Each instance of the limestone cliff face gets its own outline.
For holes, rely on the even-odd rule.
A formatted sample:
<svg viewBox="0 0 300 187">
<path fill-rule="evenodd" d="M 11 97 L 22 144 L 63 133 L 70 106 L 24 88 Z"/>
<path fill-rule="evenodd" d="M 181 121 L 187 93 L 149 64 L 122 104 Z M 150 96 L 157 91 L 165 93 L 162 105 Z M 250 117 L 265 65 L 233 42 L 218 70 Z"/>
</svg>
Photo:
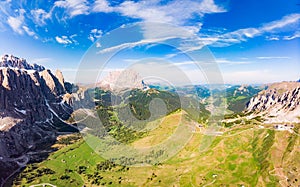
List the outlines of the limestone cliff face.
<svg viewBox="0 0 300 187">
<path fill-rule="evenodd" d="M 283 82 L 281 83 L 276 83 L 271 85 L 265 90 L 259 93 L 257 96 L 253 97 L 247 105 L 246 112 L 252 112 L 255 114 L 261 114 L 267 117 L 269 122 L 299 122 L 300 112 L 300 82 Z"/>
<path fill-rule="evenodd" d="M 9 174 L 15 169 L 21 166 L 25 163 L 17 160 L 21 158 L 27 162 L 32 158 L 26 153 L 37 151 L 54 142 L 59 132 L 76 131 L 74 127 L 65 123 L 71 114 L 73 110 L 65 98 L 67 93 L 64 87 L 64 80 L 62 74 L 58 72 L 54 75 L 43 67 L 38 65 L 30 65 L 23 59 L 6 55 L 2 58 L 0 70 L 0 151 L 0 185 Z"/>
</svg>

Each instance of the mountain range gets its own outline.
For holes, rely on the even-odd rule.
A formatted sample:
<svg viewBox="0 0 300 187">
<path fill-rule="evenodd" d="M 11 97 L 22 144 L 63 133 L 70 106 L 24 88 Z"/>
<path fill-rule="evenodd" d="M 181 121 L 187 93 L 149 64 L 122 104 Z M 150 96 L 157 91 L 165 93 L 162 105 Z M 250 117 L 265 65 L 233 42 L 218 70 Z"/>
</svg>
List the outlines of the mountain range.
<svg viewBox="0 0 300 187">
<path fill-rule="evenodd" d="M 142 128 L 160 119 L 164 114 L 174 120 L 179 111 L 184 111 L 185 119 L 193 124 L 197 124 L 193 131 L 199 130 L 205 134 L 205 128 L 212 113 L 208 110 L 212 107 L 208 103 L 213 95 L 221 97 L 218 102 L 225 103 L 227 112 L 233 113 L 234 118 L 225 120 L 234 122 L 228 129 L 225 125 L 223 132 L 227 132 L 236 125 L 241 128 L 247 128 L 247 124 L 255 126 L 251 128 L 266 128 L 262 125 L 271 124 L 292 123 L 299 123 L 300 109 L 300 82 L 284 82 L 261 86 L 241 85 L 231 85 L 222 90 L 218 89 L 212 90 L 207 86 L 197 85 L 177 87 L 164 87 L 160 85 L 147 85 L 141 77 L 136 72 L 129 70 L 121 72 L 112 72 L 92 88 L 87 88 L 72 84 L 65 81 L 62 72 L 58 70 L 54 73 L 42 66 L 28 63 L 25 59 L 19 58 L 12 55 L 3 55 L 0 62 L 0 186 L 7 184 L 25 167 L 30 163 L 42 162 L 47 159 L 54 150 L 52 146 L 57 143 L 62 135 L 71 135 L 79 131 L 80 123 L 76 124 L 73 114 L 81 109 L 96 112 L 111 136 L 124 143 L 135 144 L 145 138 L 151 139 L 154 135 L 148 136 L 150 132 L 141 132 L 126 128 L 126 123 L 133 125 L 137 119 L 142 120 L 136 124 Z M 155 99 L 162 101 L 167 105 L 154 105 L 150 102 Z M 152 105 L 157 107 L 158 114 L 154 115 L 150 109 Z M 95 130 L 92 134 L 96 136 L 104 134 Z M 270 135 L 265 135 L 264 141 L 269 141 L 265 138 Z M 254 154 L 255 159 L 260 159 Z M 258 120 L 260 125 L 256 125 Z M 90 129 L 95 128 L 91 125 Z M 33 178 L 29 182 L 33 182 Z"/>
</svg>

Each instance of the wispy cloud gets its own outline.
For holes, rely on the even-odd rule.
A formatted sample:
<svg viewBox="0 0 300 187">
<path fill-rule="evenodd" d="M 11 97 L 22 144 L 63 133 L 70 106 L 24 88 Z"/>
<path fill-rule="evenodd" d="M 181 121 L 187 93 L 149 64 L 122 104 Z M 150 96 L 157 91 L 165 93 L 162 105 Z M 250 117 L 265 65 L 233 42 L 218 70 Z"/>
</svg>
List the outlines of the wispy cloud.
<svg viewBox="0 0 300 187">
<path fill-rule="evenodd" d="M 64 23 L 68 24 L 68 20 L 80 15 L 87 15 L 95 13 L 116 13 L 124 17 L 135 18 L 147 22 L 155 22 L 170 23 L 189 30 L 193 33 L 198 33 L 202 25 L 202 19 L 196 19 L 200 21 L 194 21 L 192 27 L 189 22 L 192 18 L 201 18 L 206 14 L 211 14 L 215 13 L 226 12 L 226 9 L 218 5 L 212 0 L 204 0 L 196 2 L 191 0 L 175 0 L 164 3 L 157 0 L 144 0 L 140 1 L 128 0 L 120 3 L 110 4 L 110 1 L 106 0 L 97 0 L 93 1 L 85 0 L 59 0 L 54 2 L 47 7 L 40 8 L 40 7 L 31 10 L 29 9 L 30 14 L 24 14 L 25 11 L 20 13 L 20 15 L 15 17 L 11 16 L 7 17 L 7 22 L 14 31 L 19 34 L 27 33 L 30 36 L 37 38 L 38 35 L 34 33 L 39 31 L 30 24 L 25 24 L 26 22 L 33 23 L 38 26 L 42 27 L 48 24 L 47 20 L 52 20 L 56 19 Z M 102 31 L 100 30 L 94 29 L 86 35 L 89 40 L 94 41 L 102 35 Z M 51 36 L 58 42 L 64 44 L 69 44 L 73 41 L 66 38 Z"/>
<path fill-rule="evenodd" d="M 12 28 L 13 31 L 21 35 L 24 33 L 23 28 L 22 30 L 22 26 L 24 22 L 24 15 L 25 11 L 26 10 L 22 9 L 17 10 L 19 11 L 19 16 L 15 17 L 9 16 L 7 20 L 8 25 Z"/>
<path fill-rule="evenodd" d="M 34 37 L 34 39 L 38 39 L 38 37 L 35 32 L 30 29 L 30 28 L 26 26 L 22 26 L 23 30 L 30 36 Z"/>
<path fill-rule="evenodd" d="M 197 34 L 201 37 L 196 41 L 192 42 L 194 45 L 181 46 L 184 51 L 201 49 L 204 45 L 210 45 L 216 47 L 222 47 L 247 41 L 252 38 L 262 36 L 267 40 L 292 40 L 300 37 L 299 30 L 292 35 L 287 36 L 277 35 L 284 31 L 294 31 L 298 26 L 300 18 L 300 14 L 295 13 L 287 15 L 278 20 L 252 27 L 239 29 L 229 32 L 225 29 L 207 33 L 205 31 L 199 34 L 206 14 L 212 14 L 226 12 L 226 8 L 212 0 L 204 0 L 200 1 L 186 0 L 161 1 L 157 0 L 143 0 L 139 1 L 131 0 L 127 0 L 120 3 L 113 3 L 107 0 L 96 0 L 92 1 L 86 0 L 59 0 L 54 2 L 46 8 L 36 8 L 25 13 L 25 9 L 20 9 L 18 13 L 11 14 L 13 10 L 8 11 L 6 6 L 2 6 L 2 1 L 0 11 L 6 11 L 5 17 L 0 15 L 0 19 L 3 19 L 6 25 L 2 26 L 0 20 L 0 27 L 4 27 L 7 25 L 16 33 L 21 35 L 26 34 L 37 39 L 39 30 L 32 25 L 44 26 L 48 23 L 47 20 L 58 19 L 63 19 L 67 25 L 69 20 L 79 15 L 86 15 L 98 13 L 116 13 L 121 16 L 132 18 L 147 22 L 154 22 L 169 23 L 188 30 L 193 34 Z M 85 37 L 93 42 L 103 34 L 101 30 L 93 29 L 90 31 L 85 32 Z M 159 35 L 159 29 L 145 26 L 145 39 L 157 38 L 152 35 Z M 55 34 L 50 37 L 62 44 L 76 44 L 71 37 L 64 38 Z M 176 31 L 170 30 L 169 35 L 173 35 Z M 67 35 L 65 32 L 60 35 Z M 5 2 L 8 7 L 9 2 Z M 151 35 L 149 38 L 147 35 Z M 60 17 L 62 14 L 63 18 Z"/>
<path fill-rule="evenodd" d="M 279 41 L 280 39 L 280 37 L 276 36 L 266 36 L 266 40 L 273 41 Z"/>
<path fill-rule="evenodd" d="M 296 31 L 293 35 L 290 36 L 286 36 L 282 39 L 287 40 L 292 40 L 298 38 L 300 38 L 300 31 Z"/>
<path fill-rule="evenodd" d="M 162 38 L 150 39 L 146 39 L 135 42 L 126 43 L 122 43 L 122 44 L 110 47 L 108 47 L 99 51 L 98 50 L 98 54 L 100 54 L 112 52 L 118 50 L 119 50 L 127 48 L 131 48 L 137 46 L 146 44 L 159 42 L 163 41 L 174 38 L 172 37 L 168 37 L 166 38 Z"/>
<path fill-rule="evenodd" d="M 65 9 L 68 14 L 71 18 L 78 15 L 85 15 L 89 14 L 89 6 L 88 1 L 84 0 L 59 0 L 61 1 L 56 1 L 54 4 L 55 7 L 60 7 Z"/>
<path fill-rule="evenodd" d="M 50 12 L 46 12 L 45 10 L 41 9 L 35 9 L 30 11 L 34 22 L 39 25 L 41 26 L 46 24 L 46 20 L 51 18 L 52 14 L 52 12 L 53 8 Z"/>
<path fill-rule="evenodd" d="M 300 14 L 289 14 L 291 15 L 287 15 L 280 19 L 268 23 L 262 24 L 262 26 L 256 28 L 254 27 L 239 29 L 235 31 L 224 33 L 222 34 L 218 33 L 214 35 L 215 34 L 212 34 L 208 36 L 202 36 L 200 40 L 199 39 L 199 43 L 203 44 L 210 45 L 217 47 L 221 47 L 228 46 L 234 44 L 248 41 L 249 39 L 267 34 L 279 33 L 283 30 L 294 30 L 298 26 L 300 18 Z M 279 40 L 279 38 L 274 37 L 272 38 L 267 38 L 268 40 L 272 39 L 273 40 Z M 289 38 L 284 38 L 287 39 Z"/>
<path fill-rule="evenodd" d="M 32 59 L 31 62 L 33 63 L 40 64 L 44 64 L 49 62 L 53 59 L 49 58 L 34 58 L 36 59 Z"/>
<path fill-rule="evenodd" d="M 201 27 L 202 23 L 201 19 L 193 24 L 193 26 L 187 25 L 188 21 L 198 16 L 202 17 L 206 14 L 209 14 L 225 12 L 228 10 L 218 5 L 212 0 L 203 0 L 199 2 L 188 0 L 183 1 L 179 0 L 170 1 L 166 3 L 161 3 L 161 1 L 155 0 L 151 0 L 133 1 L 131 0 L 125 1 L 117 5 L 113 6 L 110 5 L 109 1 L 105 0 L 96 0 L 91 9 L 90 12 L 101 12 L 105 13 L 114 12 L 122 15 L 128 17 L 132 18 L 139 19 L 146 22 L 154 22 L 167 23 L 175 25 L 184 27 L 194 33 L 198 33 Z"/>
<path fill-rule="evenodd" d="M 279 59 L 290 59 L 290 57 L 282 56 L 259 56 L 261 57 L 257 57 L 257 59 L 264 60 Z"/>
<path fill-rule="evenodd" d="M 251 63 L 248 61 L 238 61 L 230 60 L 222 58 L 220 59 L 216 59 L 216 62 L 219 64 L 236 65 L 243 64 L 247 64 Z"/>
<path fill-rule="evenodd" d="M 11 16 L 8 16 L 7 21 L 7 23 L 11 28 L 14 32 L 20 35 L 23 35 L 24 33 L 36 39 L 38 39 L 38 37 L 36 33 L 28 27 L 25 23 L 25 17 L 24 15 L 26 11 L 24 9 L 20 9 L 18 10 L 17 10 L 19 15 L 15 17 Z"/>
<path fill-rule="evenodd" d="M 225 9 L 215 4 L 213 0 L 204 0 L 199 2 L 188 0 L 183 1 L 179 0 L 172 1 L 166 4 L 160 4 L 160 2 L 155 0 L 151 0 L 147 1 L 141 1 L 137 2 L 133 1 L 126 1 L 122 3 L 117 7 L 114 7 L 114 11 L 118 12 L 124 15 L 129 17 L 142 19 L 144 21 L 153 22 L 157 22 L 170 23 L 178 25 L 183 25 L 188 20 L 192 18 L 196 15 L 202 16 L 206 14 L 225 12 Z"/>
<path fill-rule="evenodd" d="M 283 29 L 283 28 L 287 29 L 290 27 L 296 26 L 300 19 L 300 14 L 291 14 L 283 17 L 282 19 L 263 24 L 261 27 L 255 28 L 251 28 L 241 29 L 227 34 L 228 37 L 236 38 L 243 41 L 244 40 L 245 40 L 248 38 L 252 38 L 256 36 L 259 36 L 265 33 L 271 33 L 275 32 L 279 29 Z"/>
<path fill-rule="evenodd" d="M 193 65 L 198 64 L 196 62 L 192 61 L 185 61 L 183 62 L 179 62 L 171 64 L 173 65 L 180 66 Z"/>
<path fill-rule="evenodd" d="M 272 32 L 276 30 L 276 29 L 280 29 L 292 26 L 294 26 L 298 27 L 297 23 L 299 22 L 300 18 L 300 14 L 295 14 L 297 13 L 293 14 L 292 14 L 284 16 L 282 19 L 271 22 L 263 25 L 260 29 L 263 32 Z"/>
</svg>

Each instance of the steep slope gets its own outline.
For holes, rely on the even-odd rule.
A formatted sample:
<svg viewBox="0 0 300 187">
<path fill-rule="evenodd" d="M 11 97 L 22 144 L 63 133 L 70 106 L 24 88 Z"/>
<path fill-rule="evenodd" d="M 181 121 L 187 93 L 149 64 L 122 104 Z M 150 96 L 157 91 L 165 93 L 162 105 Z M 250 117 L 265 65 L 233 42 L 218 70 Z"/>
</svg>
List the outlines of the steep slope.
<svg viewBox="0 0 300 187">
<path fill-rule="evenodd" d="M 64 120 L 68 119 L 72 111 L 70 105 L 63 99 L 66 92 L 62 81 L 52 74 L 50 70 L 46 70 L 41 66 L 28 64 L 26 60 L 11 56 L 6 55 L 2 58 L 0 70 L 0 159 L 0 186 L 8 176 L 34 158 L 35 152 L 39 150 L 43 150 L 50 146 L 56 140 L 57 132 L 75 131 L 76 129 L 65 123 Z"/>
<path fill-rule="evenodd" d="M 265 90 L 261 92 L 256 96 L 251 99 L 247 106 L 246 112 L 250 112 L 256 114 L 263 115 L 268 118 L 268 122 L 299 122 L 300 110 L 300 82 L 283 82 L 281 83 L 276 83 L 271 85 Z"/>
</svg>

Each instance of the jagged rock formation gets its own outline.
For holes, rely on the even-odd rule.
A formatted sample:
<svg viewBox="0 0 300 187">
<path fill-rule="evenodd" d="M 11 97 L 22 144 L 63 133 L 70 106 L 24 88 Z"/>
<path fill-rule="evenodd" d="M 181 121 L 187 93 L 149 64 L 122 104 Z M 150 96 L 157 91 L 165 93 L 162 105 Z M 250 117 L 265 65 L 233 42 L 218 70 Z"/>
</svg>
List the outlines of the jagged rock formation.
<svg viewBox="0 0 300 187">
<path fill-rule="evenodd" d="M 25 59 L 16 57 L 12 55 L 5 55 L 0 58 L 0 67 L 8 67 L 21 69 L 30 70 L 42 71 L 45 70 L 45 67 L 35 64 L 31 64 L 27 63 Z"/>
<path fill-rule="evenodd" d="M 102 80 L 98 83 L 95 85 L 105 90 L 111 90 L 109 91 L 119 92 L 125 90 L 138 88 L 136 89 L 146 89 L 148 88 L 146 84 L 144 82 L 142 78 L 136 71 L 132 70 L 126 70 L 122 71 L 115 71 L 111 72 Z"/>
<path fill-rule="evenodd" d="M 265 90 L 260 92 L 257 96 L 253 97 L 247 105 L 246 112 L 252 112 L 255 114 L 259 114 L 263 115 L 267 117 L 267 122 L 299 122 L 300 112 L 300 82 L 283 82 L 281 83 L 276 83 L 271 85 Z"/>
<path fill-rule="evenodd" d="M 63 121 L 68 119 L 72 111 L 68 100 L 64 99 L 67 93 L 64 86 L 64 80 L 60 71 L 56 73 L 57 76 L 53 75 L 50 70 L 45 70 L 43 66 L 27 64 L 26 60 L 11 56 L 5 55 L 0 63 L 0 96 L 0 182 L 0 186 L 9 175 L 15 170 L 27 163 L 32 157 L 37 150 L 44 149 L 55 141 L 56 137 L 59 132 L 76 131 L 75 127 L 67 124 Z"/>
</svg>

